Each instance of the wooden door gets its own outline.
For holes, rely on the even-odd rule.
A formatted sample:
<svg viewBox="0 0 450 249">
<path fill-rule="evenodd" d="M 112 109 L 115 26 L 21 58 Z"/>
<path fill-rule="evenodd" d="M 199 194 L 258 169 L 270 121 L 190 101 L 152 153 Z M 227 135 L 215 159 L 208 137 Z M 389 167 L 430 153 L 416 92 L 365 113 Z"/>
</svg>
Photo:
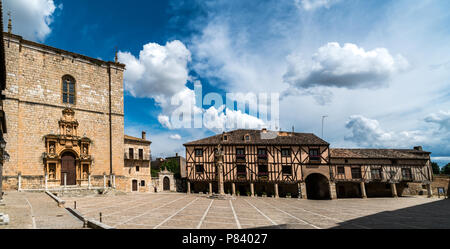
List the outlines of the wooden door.
<svg viewBox="0 0 450 249">
<path fill-rule="evenodd" d="M 137 180 L 133 180 L 132 183 L 132 191 L 138 191 L 138 181 Z"/>
<path fill-rule="evenodd" d="M 163 181 L 163 190 L 166 191 L 170 191 L 170 181 L 168 177 L 165 177 Z"/>
<path fill-rule="evenodd" d="M 67 181 L 67 185 L 76 185 L 76 168 L 75 159 L 72 155 L 68 154 L 64 154 L 61 160 L 61 185 L 64 185 L 64 176 L 66 173 Z"/>
</svg>

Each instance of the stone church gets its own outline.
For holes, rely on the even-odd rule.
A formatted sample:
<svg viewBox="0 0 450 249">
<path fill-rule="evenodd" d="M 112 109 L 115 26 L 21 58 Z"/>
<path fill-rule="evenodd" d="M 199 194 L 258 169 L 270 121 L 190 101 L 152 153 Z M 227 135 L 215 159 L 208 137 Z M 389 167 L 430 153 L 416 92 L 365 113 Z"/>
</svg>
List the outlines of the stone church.
<svg viewBox="0 0 450 249">
<path fill-rule="evenodd" d="M 66 51 L 23 39 L 9 30 L 4 36 L 6 70 L 7 74 L 5 96 L 3 107 L 8 116 L 7 121 L 8 133 L 4 135 L 7 143 L 6 149 L 11 159 L 3 165 L 3 189 L 40 189 L 66 186 L 87 187 L 91 188 L 109 186 L 126 191 L 131 191 L 131 181 L 125 172 L 124 163 L 124 117 L 123 74 L 126 66 L 117 62 L 105 61 Z"/>
</svg>

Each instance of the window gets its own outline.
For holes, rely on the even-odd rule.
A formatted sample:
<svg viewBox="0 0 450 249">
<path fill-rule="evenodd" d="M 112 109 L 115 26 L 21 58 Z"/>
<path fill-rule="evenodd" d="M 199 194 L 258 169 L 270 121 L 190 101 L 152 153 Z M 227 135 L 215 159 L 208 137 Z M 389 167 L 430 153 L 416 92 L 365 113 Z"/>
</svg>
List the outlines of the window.
<svg viewBox="0 0 450 249">
<path fill-rule="evenodd" d="M 249 135 L 245 135 L 244 140 L 246 141 L 250 141 L 250 136 Z"/>
<path fill-rule="evenodd" d="M 63 81 L 62 86 L 62 93 L 63 103 L 71 104 L 75 104 L 75 96 L 76 98 L 75 91 L 75 81 L 73 77 L 69 76 L 64 76 L 62 80 Z"/>
<path fill-rule="evenodd" d="M 138 166 L 136 166 L 136 172 L 139 172 L 140 171 L 140 167 Z"/>
<path fill-rule="evenodd" d="M 258 151 L 258 158 L 264 159 L 267 158 L 267 152 L 265 148 L 259 148 Z"/>
<path fill-rule="evenodd" d="M 141 186 L 145 186 L 145 181 L 143 179 L 141 182 Z"/>
<path fill-rule="evenodd" d="M 228 136 L 226 135 L 223 136 L 223 141 L 228 141 Z"/>
<path fill-rule="evenodd" d="M 237 176 L 240 177 L 245 177 L 247 173 L 247 169 L 245 165 L 237 165 Z"/>
<path fill-rule="evenodd" d="M 197 174 L 199 174 L 204 173 L 204 169 L 203 165 L 196 165 L 195 169 Z"/>
<path fill-rule="evenodd" d="M 195 156 L 198 157 L 202 157 L 203 155 L 203 149 L 195 149 Z"/>
<path fill-rule="evenodd" d="M 288 148 L 284 149 L 281 150 L 282 157 L 290 157 L 291 155 L 291 150 Z"/>
<path fill-rule="evenodd" d="M 268 166 L 266 165 L 259 165 L 258 168 L 258 175 L 261 176 L 267 176 L 268 174 Z"/>
<path fill-rule="evenodd" d="M 371 175 L 372 179 L 377 180 L 381 180 L 382 178 L 382 169 L 380 168 L 371 168 Z"/>
<path fill-rule="evenodd" d="M 129 159 L 133 159 L 134 157 L 134 149 L 133 148 L 129 148 L 129 152 L 128 155 L 129 153 L 128 157 L 129 155 Z"/>
<path fill-rule="evenodd" d="M 352 178 L 355 179 L 360 179 L 362 178 L 361 169 L 360 167 L 353 167 L 351 170 Z"/>
<path fill-rule="evenodd" d="M 338 166 L 337 170 L 338 172 L 336 173 L 341 174 L 345 174 L 345 167 L 341 166 Z"/>
<path fill-rule="evenodd" d="M 283 175 L 292 175 L 292 166 L 287 165 L 283 165 L 282 167 L 282 171 Z"/>
<path fill-rule="evenodd" d="M 139 149 L 139 159 L 142 160 L 143 160 L 143 149 Z"/>
<path fill-rule="evenodd" d="M 245 150 L 242 148 L 237 148 L 236 151 L 236 158 L 239 159 L 245 159 Z"/>
<path fill-rule="evenodd" d="M 409 168 L 402 168 L 402 178 L 405 180 L 411 180 L 412 178 L 411 169 Z"/>
<path fill-rule="evenodd" d="M 309 152 L 309 156 L 310 162 L 320 162 L 320 160 L 319 149 L 310 149 Z"/>
</svg>

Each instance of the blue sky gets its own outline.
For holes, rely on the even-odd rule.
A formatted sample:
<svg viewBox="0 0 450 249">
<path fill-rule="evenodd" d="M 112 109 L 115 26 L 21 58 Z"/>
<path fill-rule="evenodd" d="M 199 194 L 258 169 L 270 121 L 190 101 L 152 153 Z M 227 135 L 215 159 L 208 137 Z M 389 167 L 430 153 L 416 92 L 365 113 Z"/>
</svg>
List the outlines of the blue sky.
<svg viewBox="0 0 450 249">
<path fill-rule="evenodd" d="M 258 127 L 266 125 L 257 114 L 253 116 L 249 107 L 243 112 L 228 109 L 224 114 L 218 106 L 200 105 L 195 99 L 193 84 L 202 84 L 204 94 L 215 92 L 223 96 L 227 93 L 279 93 L 279 128 L 314 133 L 321 136 L 321 116 L 326 115 L 324 138 L 334 147 L 411 148 L 416 145 L 423 145 L 425 150 L 433 152 L 433 159 L 442 165 L 450 161 L 450 24 L 450 1 L 428 0 L 365 1 L 351 0 L 298 0 L 256 1 L 220 0 L 216 1 L 176 0 L 159 1 L 53 0 L 4 0 L 6 11 L 11 10 L 13 17 L 13 32 L 30 39 L 63 49 L 106 60 L 114 60 L 115 46 L 120 50 L 119 59 L 128 66 L 125 75 L 125 130 L 127 134 L 138 136 L 143 129 L 149 132 L 154 156 L 168 156 L 178 152 L 184 154 L 182 143 L 222 131 L 225 123 L 235 120 L 242 120 Z M 211 114 L 213 127 L 176 129 L 171 115 L 177 110 L 187 108 L 186 102 L 197 107 L 194 111 Z M 178 106 L 170 104 L 172 98 L 184 103 Z"/>
</svg>

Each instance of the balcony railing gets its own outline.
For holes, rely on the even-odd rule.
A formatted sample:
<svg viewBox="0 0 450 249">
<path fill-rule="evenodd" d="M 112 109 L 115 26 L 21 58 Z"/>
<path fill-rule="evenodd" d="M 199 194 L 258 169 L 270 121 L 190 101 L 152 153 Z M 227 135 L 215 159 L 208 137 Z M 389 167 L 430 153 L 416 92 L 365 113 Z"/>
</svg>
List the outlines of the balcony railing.
<svg viewBox="0 0 450 249">
<path fill-rule="evenodd" d="M 321 161 L 321 160 L 320 156 L 310 156 L 309 158 L 309 162 L 312 163 L 320 163 Z"/>
<path fill-rule="evenodd" d="M 258 154 L 258 159 L 265 160 L 267 160 L 267 154 Z"/>
<path fill-rule="evenodd" d="M 245 154 L 237 154 L 236 157 L 237 160 L 246 160 L 246 158 Z"/>
<path fill-rule="evenodd" d="M 151 160 L 150 155 L 148 154 L 140 155 L 137 153 L 134 154 L 124 153 L 124 156 L 125 160 L 138 160 L 147 161 Z"/>
</svg>

